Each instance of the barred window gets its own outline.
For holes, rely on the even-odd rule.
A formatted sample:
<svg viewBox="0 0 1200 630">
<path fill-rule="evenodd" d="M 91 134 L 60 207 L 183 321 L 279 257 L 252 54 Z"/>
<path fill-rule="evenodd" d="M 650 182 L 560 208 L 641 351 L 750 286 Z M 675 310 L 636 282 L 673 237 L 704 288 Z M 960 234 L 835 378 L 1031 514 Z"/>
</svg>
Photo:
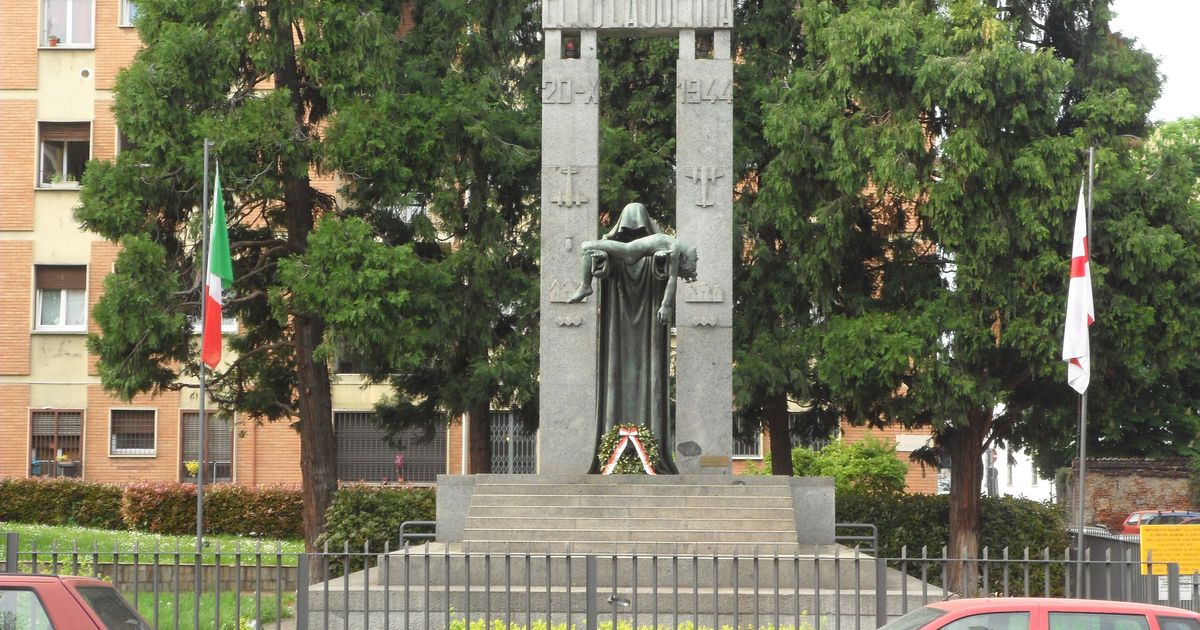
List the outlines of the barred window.
<svg viewBox="0 0 1200 630">
<path fill-rule="evenodd" d="M 205 454 L 201 458 L 199 444 L 199 411 L 186 411 L 181 414 L 181 439 L 182 443 L 180 467 L 180 480 L 186 482 L 193 482 L 197 480 L 198 468 L 203 461 L 205 483 L 216 482 L 231 482 L 233 478 L 233 425 L 224 414 L 206 412 Z M 188 465 L 189 462 L 194 462 L 190 470 Z"/>
<path fill-rule="evenodd" d="M 46 410 L 38 410 L 31 413 L 30 450 L 30 476 L 65 477 L 79 477 L 81 473 L 81 453 L 82 411 Z"/>
<path fill-rule="evenodd" d="M 826 429 L 805 424 L 802 420 L 802 414 L 795 412 L 789 412 L 789 424 L 792 449 L 804 447 L 815 451 L 819 451 L 836 439 L 838 434 L 838 428 Z"/>
<path fill-rule="evenodd" d="M 733 457 L 739 459 L 762 459 L 762 430 L 758 423 L 749 421 L 736 414 L 733 420 L 734 424 L 733 431 Z"/>
<path fill-rule="evenodd" d="M 334 427 L 337 443 L 337 472 L 339 481 L 362 481 L 374 483 L 392 483 L 401 481 L 411 483 L 434 483 L 438 474 L 446 473 L 447 424 L 439 423 L 431 439 L 425 440 L 423 431 L 416 428 L 402 431 L 391 444 L 386 439 L 386 432 L 375 425 L 373 412 L 367 411 L 343 411 L 334 413 Z"/>
<path fill-rule="evenodd" d="M 156 456 L 156 414 L 154 410 L 119 410 L 113 409 L 111 413 L 110 434 L 110 455 L 141 456 Z"/>
</svg>

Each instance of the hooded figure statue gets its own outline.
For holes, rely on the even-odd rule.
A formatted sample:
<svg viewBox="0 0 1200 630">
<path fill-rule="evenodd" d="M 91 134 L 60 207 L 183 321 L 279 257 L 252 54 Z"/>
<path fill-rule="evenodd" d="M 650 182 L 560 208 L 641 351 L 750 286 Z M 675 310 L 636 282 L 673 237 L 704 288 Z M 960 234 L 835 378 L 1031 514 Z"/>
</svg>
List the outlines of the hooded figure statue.
<svg viewBox="0 0 1200 630">
<path fill-rule="evenodd" d="M 671 257 L 660 251 L 632 261 L 599 252 L 591 252 L 591 277 L 601 279 L 599 294 L 600 321 L 599 348 L 598 419 L 595 440 L 598 448 L 602 436 L 619 424 L 633 423 L 647 426 L 656 437 L 659 447 L 659 473 L 677 473 L 672 456 L 674 444 L 674 426 L 669 399 L 669 322 L 664 323 L 658 314 L 671 277 Z M 622 211 L 611 229 L 601 239 L 626 243 L 661 232 L 642 203 L 629 203 Z M 599 463 L 593 459 L 592 472 L 599 472 Z"/>
</svg>

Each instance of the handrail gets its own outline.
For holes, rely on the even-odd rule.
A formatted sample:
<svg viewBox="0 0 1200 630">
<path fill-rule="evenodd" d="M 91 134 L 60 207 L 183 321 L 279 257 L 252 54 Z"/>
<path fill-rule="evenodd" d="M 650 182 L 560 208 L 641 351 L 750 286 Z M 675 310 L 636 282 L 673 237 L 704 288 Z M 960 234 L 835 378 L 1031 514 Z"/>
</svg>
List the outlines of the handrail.
<svg viewBox="0 0 1200 630">
<path fill-rule="evenodd" d="M 849 543 L 858 543 L 867 542 L 871 545 L 866 549 L 859 549 L 867 553 L 873 555 L 877 553 L 879 548 L 878 539 L 878 529 L 876 525 L 865 523 L 835 523 L 835 537 L 835 542 L 844 544 Z M 870 535 L 860 534 L 846 534 L 840 535 L 836 534 L 837 529 L 852 529 L 869 530 Z"/>
<path fill-rule="evenodd" d="M 436 521 L 406 521 L 401 524 L 399 536 L 402 548 L 408 546 L 410 539 L 432 540 L 436 539 Z M 416 532 L 406 531 L 411 527 L 429 527 L 435 530 L 431 532 Z"/>
</svg>

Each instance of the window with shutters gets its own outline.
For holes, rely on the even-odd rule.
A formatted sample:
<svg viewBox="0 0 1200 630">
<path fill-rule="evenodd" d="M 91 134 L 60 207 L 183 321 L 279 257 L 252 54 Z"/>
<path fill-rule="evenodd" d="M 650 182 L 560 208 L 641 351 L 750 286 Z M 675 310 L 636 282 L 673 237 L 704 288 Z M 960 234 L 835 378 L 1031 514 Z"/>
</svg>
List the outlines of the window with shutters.
<svg viewBox="0 0 1200 630">
<path fill-rule="evenodd" d="M 38 186 L 42 188 L 78 188 L 87 162 L 90 156 L 91 122 L 39 122 L 40 156 Z"/>
<path fill-rule="evenodd" d="M 152 410 L 114 409 L 110 413 L 110 456 L 129 456 L 152 457 L 156 455 L 156 412 Z"/>
<path fill-rule="evenodd" d="M 88 48 L 94 46 L 94 0 L 42 0 L 44 29 L 41 45 L 52 47 L 73 47 Z"/>
<path fill-rule="evenodd" d="M 87 268 L 83 266 L 39 265 L 35 267 L 36 300 L 35 329 L 41 331 L 85 332 L 86 328 L 87 302 L 86 288 L 87 282 Z"/>
<path fill-rule="evenodd" d="M 181 425 L 182 447 L 180 466 L 180 481 L 195 483 L 199 468 L 203 466 L 205 483 L 216 482 L 231 482 L 233 478 L 233 427 L 227 415 L 205 412 L 206 430 L 204 441 L 204 455 L 200 455 L 199 416 L 198 411 L 184 411 L 181 415 Z M 195 462 L 190 468 L 188 462 Z"/>
<path fill-rule="evenodd" d="M 80 477 L 82 473 L 82 464 L 81 460 L 82 412 L 77 410 L 38 410 L 31 413 L 30 448 L 30 475 L 49 477 Z"/>
</svg>

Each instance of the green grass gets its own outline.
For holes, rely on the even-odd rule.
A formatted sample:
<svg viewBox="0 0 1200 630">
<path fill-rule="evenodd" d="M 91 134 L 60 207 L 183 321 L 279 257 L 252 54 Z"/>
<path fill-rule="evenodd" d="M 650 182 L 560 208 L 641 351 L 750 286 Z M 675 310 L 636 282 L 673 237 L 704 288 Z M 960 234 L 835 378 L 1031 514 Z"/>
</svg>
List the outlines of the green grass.
<svg viewBox="0 0 1200 630">
<path fill-rule="evenodd" d="M 157 601 L 158 617 L 157 630 L 197 630 L 194 621 L 195 601 L 190 592 L 181 592 L 178 604 L 179 624 L 175 625 L 176 605 L 173 594 L 161 593 Z M 235 612 L 235 597 L 233 593 L 222 593 L 220 599 L 220 630 L 237 630 L 248 626 L 239 624 Z M 213 593 L 203 593 L 200 603 L 200 628 L 207 630 L 218 628 L 215 621 L 217 601 Z M 273 594 L 264 593 L 261 598 L 260 628 L 271 628 L 279 615 L 278 601 Z M 140 593 L 137 603 L 137 608 L 144 618 L 154 624 L 155 600 L 152 593 Z M 255 605 L 255 596 L 244 594 L 240 598 L 240 619 L 247 621 L 254 619 Z M 290 618 L 294 612 L 295 595 L 291 593 L 284 593 L 282 618 Z M 133 602 L 133 593 L 125 593 L 126 597 Z"/>
<path fill-rule="evenodd" d="M 0 522 L 0 533 L 11 532 L 19 535 L 19 549 L 23 552 L 37 551 L 39 564 L 52 563 L 53 552 L 57 552 L 59 564 L 71 562 L 69 555 L 76 548 L 90 557 L 96 553 L 96 561 L 103 563 L 111 562 L 115 552 L 119 552 L 119 563 L 134 563 L 135 544 L 139 563 L 153 564 L 155 551 L 160 552 L 159 563 L 174 564 L 177 550 L 180 564 L 195 564 L 195 537 L 162 535 L 133 531 L 107 530 L 65 526 L 53 526 Z M 215 564 L 219 551 L 221 564 L 232 565 L 238 555 L 242 564 L 254 565 L 256 552 L 261 548 L 263 566 L 274 566 L 279 562 L 284 566 L 295 566 L 297 554 L 303 552 L 303 542 L 296 540 L 263 539 L 232 536 L 204 536 L 205 546 L 202 563 Z"/>
</svg>

